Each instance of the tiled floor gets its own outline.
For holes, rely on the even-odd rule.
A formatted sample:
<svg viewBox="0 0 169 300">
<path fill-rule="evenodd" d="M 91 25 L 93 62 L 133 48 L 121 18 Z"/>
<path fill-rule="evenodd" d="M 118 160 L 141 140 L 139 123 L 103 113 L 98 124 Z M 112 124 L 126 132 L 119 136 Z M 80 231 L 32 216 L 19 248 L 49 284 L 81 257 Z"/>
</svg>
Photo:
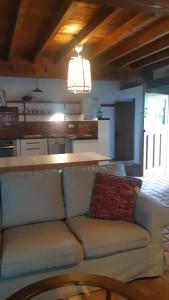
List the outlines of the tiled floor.
<svg viewBox="0 0 169 300">
<path fill-rule="evenodd" d="M 152 195 L 161 203 L 166 207 L 169 207 L 169 173 L 165 172 L 165 173 L 158 175 L 153 175 L 141 178 L 143 182 L 142 189 L 142 191 L 150 195 Z M 169 223 L 168 226 L 164 228 L 163 235 L 163 249 L 166 261 L 166 262 L 169 266 Z"/>
<path fill-rule="evenodd" d="M 169 173 L 165 172 L 165 173 L 158 175 L 144 176 L 146 177 L 141 178 L 143 182 L 142 189 L 142 190 L 148 194 L 153 195 L 161 203 L 165 206 L 169 207 Z"/>
</svg>

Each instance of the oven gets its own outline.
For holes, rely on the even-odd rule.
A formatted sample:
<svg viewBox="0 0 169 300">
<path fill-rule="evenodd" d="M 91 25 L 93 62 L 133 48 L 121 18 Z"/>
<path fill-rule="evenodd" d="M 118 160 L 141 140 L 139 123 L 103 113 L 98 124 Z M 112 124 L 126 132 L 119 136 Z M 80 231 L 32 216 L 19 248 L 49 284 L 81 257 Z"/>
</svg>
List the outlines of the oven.
<svg viewBox="0 0 169 300">
<path fill-rule="evenodd" d="M 17 145 L 16 140 L 0 140 L 0 157 L 10 157 L 17 156 Z"/>
</svg>

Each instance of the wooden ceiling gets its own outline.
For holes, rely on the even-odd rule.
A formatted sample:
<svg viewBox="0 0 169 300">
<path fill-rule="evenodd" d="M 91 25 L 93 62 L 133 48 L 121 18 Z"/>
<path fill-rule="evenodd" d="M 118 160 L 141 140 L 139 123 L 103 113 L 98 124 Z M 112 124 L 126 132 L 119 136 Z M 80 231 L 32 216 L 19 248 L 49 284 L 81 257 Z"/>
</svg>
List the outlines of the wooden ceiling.
<svg viewBox="0 0 169 300">
<path fill-rule="evenodd" d="M 83 56 L 89 59 L 91 62 L 93 78 L 100 79 L 112 79 L 141 78 L 142 74 L 150 74 L 153 70 L 169 64 L 169 0 L 75 0 L 0 0 L 0 76 L 20 76 L 33 77 L 66 78 L 68 59 L 75 54 L 74 48 L 77 43 L 84 45 Z"/>
</svg>

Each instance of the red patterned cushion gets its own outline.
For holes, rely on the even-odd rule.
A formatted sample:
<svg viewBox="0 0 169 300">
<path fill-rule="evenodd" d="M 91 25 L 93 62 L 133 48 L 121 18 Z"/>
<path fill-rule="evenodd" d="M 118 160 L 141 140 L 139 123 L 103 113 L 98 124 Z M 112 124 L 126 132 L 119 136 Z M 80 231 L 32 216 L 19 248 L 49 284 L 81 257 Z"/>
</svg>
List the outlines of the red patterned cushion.
<svg viewBox="0 0 169 300">
<path fill-rule="evenodd" d="M 134 222 L 134 216 L 136 201 L 140 189 L 143 182 L 139 179 L 130 177 L 119 177 L 111 175 L 101 174 L 97 173 L 95 179 L 95 181 L 92 198 L 88 216 L 98 218 L 117 220 L 123 220 L 127 221 Z"/>
</svg>

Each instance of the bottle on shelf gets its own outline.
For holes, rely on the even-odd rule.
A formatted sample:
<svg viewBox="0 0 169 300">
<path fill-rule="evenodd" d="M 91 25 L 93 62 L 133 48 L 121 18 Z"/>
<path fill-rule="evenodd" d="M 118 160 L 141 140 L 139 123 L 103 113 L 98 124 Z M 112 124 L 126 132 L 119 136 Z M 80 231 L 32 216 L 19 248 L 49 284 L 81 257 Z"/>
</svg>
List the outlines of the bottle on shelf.
<svg viewBox="0 0 169 300">
<path fill-rule="evenodd" d="M 101 120 L 102 118 L 102 112 L 100 106 L 97 111 L 97 116 L 98 120 Z"/>
</svg>

